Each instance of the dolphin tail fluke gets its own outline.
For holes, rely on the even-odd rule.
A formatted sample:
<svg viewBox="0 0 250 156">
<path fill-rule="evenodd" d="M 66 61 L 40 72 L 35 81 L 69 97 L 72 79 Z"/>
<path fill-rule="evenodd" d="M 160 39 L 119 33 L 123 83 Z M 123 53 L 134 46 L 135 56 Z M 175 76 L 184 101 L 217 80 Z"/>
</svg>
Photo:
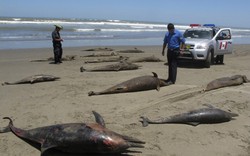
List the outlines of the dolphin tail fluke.
<svg viewBox="0 0 250 156">
<path fill-rule="evenodd" d="M 11 125 L 13 125 L 13 123 L 11 119 L 7 117 L 2 118 L 5 119 L 9 119 L 10 121 L 8 126 L 1 128 L 0 129 L 0 133 L 6 133 L 11 131 L 10 126 Z"/>
<path fill-rule="evenodd" d="M 10 120 L 9 125 L 3 128 L 0 128 L 0 133 L 6 133 L 11 131 L 10 126 L 11 125 L 13 125 L 12 119 L 8 118 L 10 117 L 5 117 L 2 119 L 6 119 Z"/>
<path fill-rule="evenodd" d="M 89 93 L 88 91 L 88 96 L 99 95 L 101 94 L 98 92 L 90 91 Z"/>
<path fill-rule="evenodd" d="M 80 72 L 82 72 L 86 71 L 86 69 L 82 67 L 80 67 Z"/>
<path fill-rule="evenodd" d="M 14 83 L 4 82 L 3 81 L 2 86 L 7 85 L 12 85 Z"/>
<path fill-rule="evenodd" d="M 3 119 L 8 119 L 9 121 L 9 126 L 8 124 L 9 127 L 13 126 L 13 120 L 12 119 L 8 117 L 4 117 Z"/>
<path fill-rule="evenodd" d="M 4 117 L 3 119 L 8 119 L 9 121 L 9 125 L 13 125 L 13 123 L 12 119 L 8 117 Z"/>
<path fill-rule="evenodd" d="M 90 91 L 89 93 L 88 91 L 88 96 L 90 96 L 95 95 L 94 91 Z"/>
<path fill-rule="evenodd" d="M 143 119 L 139 122 L 141 122 L 143 127 L 147 127 L 149 123 L 148 124 L 149 119 L 147 117 L 143 117 L 143 116 L 139 118 Z"/>
<path fill-rule="evenodd" d="M 243 77 L 243 82 L 248 83 L 250 82 L 250 79 L 249 81 L 247 77 L 246 76 L 246 75 L 241 76 Z"/>
</svg>

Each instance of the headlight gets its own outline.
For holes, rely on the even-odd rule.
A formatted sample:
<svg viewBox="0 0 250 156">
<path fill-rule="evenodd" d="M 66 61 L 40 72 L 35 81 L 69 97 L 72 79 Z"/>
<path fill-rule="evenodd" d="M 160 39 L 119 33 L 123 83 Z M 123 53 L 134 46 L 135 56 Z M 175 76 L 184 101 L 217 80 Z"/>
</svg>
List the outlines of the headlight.
<svg viewBox="0 0 250 156">
<path fill-rule="evenodd" d="M 207 48 L 206 45 L 197 45 L 196 49 L 206 49 Z"/>
</svg>

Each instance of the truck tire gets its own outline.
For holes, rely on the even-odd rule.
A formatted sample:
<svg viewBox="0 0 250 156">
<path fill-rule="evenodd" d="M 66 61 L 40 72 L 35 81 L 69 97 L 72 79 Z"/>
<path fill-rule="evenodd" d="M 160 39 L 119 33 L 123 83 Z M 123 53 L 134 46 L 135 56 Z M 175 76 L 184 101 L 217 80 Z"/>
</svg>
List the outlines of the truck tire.
<svg viewBox="0 0 250 156">
<path fill-rule="evenodd" d="M 216 58 L 216 63 L 219 64 L 223 64 L 224 62 L 224 55 L 217 55 Z"/>
<path fill-rule="evenodd" d="M 205 61 L 204 65 L 206 68 L 210 68 L 211 64 L 215 63 L 214 62 L 214 58 L 213 49 L 209 49 L 208 56 L 207 54 L 207 59 Z"/>
</svg>

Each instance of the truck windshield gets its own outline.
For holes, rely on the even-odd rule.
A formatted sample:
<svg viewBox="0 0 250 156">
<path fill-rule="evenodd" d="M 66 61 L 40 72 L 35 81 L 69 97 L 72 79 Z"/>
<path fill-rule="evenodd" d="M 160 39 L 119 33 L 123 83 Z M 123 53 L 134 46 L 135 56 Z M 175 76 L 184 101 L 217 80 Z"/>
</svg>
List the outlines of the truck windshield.
<svg viewBox="0 0 250 156">
<path fill-rule="evenodd" d="M 206 30 L 186 30 L 184 34 L 184 38 L 192 38 L 207 39 L 211 39 L 212 37 L 212 31 Z"/>
</svg>

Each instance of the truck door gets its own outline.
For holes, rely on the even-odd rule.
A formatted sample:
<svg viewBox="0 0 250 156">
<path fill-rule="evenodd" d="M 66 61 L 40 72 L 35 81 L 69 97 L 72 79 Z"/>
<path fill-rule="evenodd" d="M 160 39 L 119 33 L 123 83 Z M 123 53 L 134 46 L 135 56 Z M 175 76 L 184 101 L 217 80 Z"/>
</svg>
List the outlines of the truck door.
<svg viewBox="0 0 250 156">
<path fill-rule="evenodd" d="M 216 55 L 231 54 L 233 49 L 232 44 L 232 37 L 230 29 L 223 29 L 219 31 L 216 35 Z"/>
</svg>

